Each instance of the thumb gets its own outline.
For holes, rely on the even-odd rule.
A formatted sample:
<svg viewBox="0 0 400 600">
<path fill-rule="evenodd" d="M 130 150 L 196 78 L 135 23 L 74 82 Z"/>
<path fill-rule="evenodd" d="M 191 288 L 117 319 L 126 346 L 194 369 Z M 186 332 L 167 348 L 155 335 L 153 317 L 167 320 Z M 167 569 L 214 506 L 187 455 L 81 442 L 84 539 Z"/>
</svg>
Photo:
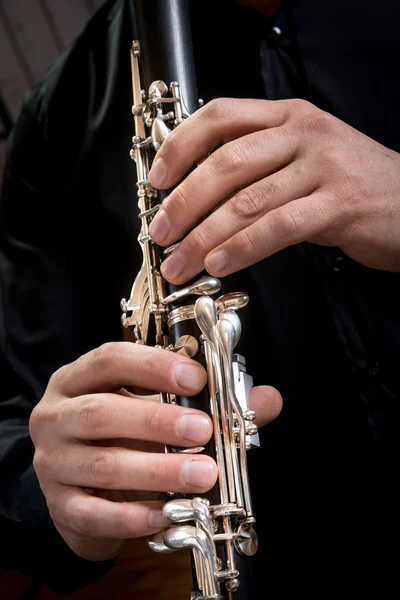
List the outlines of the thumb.
<svg viewBox="0 0 400 600">
<path fill-rule="evenodd" d="M 255 422 L 259 428 L 260 427 L 274 420 L 279 414 L 282 408 L 282 398 L 280 393 L 274 387 L 268 386 L 257 386 L 250 389 L 249 403 L 250 408 L 256 412 L 256 417 Z"/>
</svg>

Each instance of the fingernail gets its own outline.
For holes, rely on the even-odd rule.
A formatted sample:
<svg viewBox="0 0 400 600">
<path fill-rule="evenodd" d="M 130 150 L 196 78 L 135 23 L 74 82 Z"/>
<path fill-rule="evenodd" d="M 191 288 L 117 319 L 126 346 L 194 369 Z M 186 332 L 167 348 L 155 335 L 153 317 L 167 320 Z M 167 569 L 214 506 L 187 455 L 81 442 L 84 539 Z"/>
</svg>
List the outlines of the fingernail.
<svg viewBox="0 0 400 600">
<path fill-rule="evenodd" d="M 162 263 L 161 267 L 161 271 L 163 276 L 168 279 L 173 279 L 179 276 L 182 272 L 186 264 L 186 259 L 184 253 L 177 249 Z"/>
<path fill-rule="evenodd" d="M 211 431 L 210 423 L 206 417 L 200 415 L 190 414 L 186 414 L 179 418 L 177 422 L 177 432 L 186 440 L 198 443 L 206 443 L 210 437 Z"/>
<path fill-rule="evenodd" d="M 189 485 L 197 486 L 201 487 L 211 485 L 215 479 L 215 475 L 214 468 L 213 464 L 205 461 L 191 461 L 185 463 L 182 474 L 183 480 Z"/>
<path fill-rule="evenodd" d="M 167 236 L 171 228 L 169 219 L 166 211 L 161 209 L 151 223 L 149 229 L 149 233 L 150 235 L 156 243 L 161 243 Z"/>
<path fill-rule="evenodd" d="M 229 257 L 228 253 L 224 250 L 220 250 L 211 255 L 206 259 L 205 264 L 206 268 L 211 272 L 216 272 L 220 271 L 227 265 L 229 261 Z"/>
<path fill-rule="evenodd" d="M 162 528 L 167 527 L 171 524 L 170 520 L 166 517 L 163 514 L 161 509 L 155 509 L 150 511 L 149 518 L 149 523 L 150 527 Z"/>
<path fill-rule="evenodd" d="M 177 364 L 174 370 L 174 374 L 176 382 L 181 386 L 189 390 L 196 391 L 200 391 L 201 387 L 205 380 L 204 373 L 203 369 L 199 366 L 194 365 L 181 362 Z"/>
<path fill-rule="evenodd" d="M 151 185 L 157 189 L 161 189 L 164 182 L 167 176 L 167 170 L 165 162 L 163 158 L 159 157 L 152 167 L 149 173 L 149 180 Z"/>
</svg>

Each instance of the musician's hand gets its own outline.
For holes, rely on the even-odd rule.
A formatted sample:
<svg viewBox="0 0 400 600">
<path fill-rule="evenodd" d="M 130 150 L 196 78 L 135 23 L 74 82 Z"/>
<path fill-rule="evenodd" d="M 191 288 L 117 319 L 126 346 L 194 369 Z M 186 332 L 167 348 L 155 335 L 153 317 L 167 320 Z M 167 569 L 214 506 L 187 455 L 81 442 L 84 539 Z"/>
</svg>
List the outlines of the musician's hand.
<svg viewBox="0 0 400 600">
<path fill-rule="evenodd" d="M 155 389 L 181 395 L 191 395 L 200 391 L 206 383 L 206 372 L 197 362 L 179 354 L 126 342 L 106 344 L 57 371 L 50 380 L 45 395 L 31 414 L 30 431 L 35 448 L 34 466 L 54 524 L 66 542 L 78 555 L 91 560 L 102 560 L 116 556 L 127 539 L 149 535 L 169 525 L 161 512 L 162 502 L 157 499 L 161 491 L 189 492 L 199 494 L 211 488 L 217 477 L 217 469 L 213 460 L 204 454 L 164 454 L 164 444 L 185 447 L 204 445 L 212 436 L 212 426 L 210 418 L 200 411 L 133 397 L 125 388 Z M 280 412 L 281 402 L 279 394 L 270 387 L 252 389 L 253 404 L 258 412 L 258 425 L 271 420 Z"/>
<path fill-rule="evenodd" d="M 185 282 L 204 268 L 214 276 L 224 276 L 250 265 L 288 246 L 304 241 L 337 246 L 355 260 L 369 267 L 396 271 L 400 270 L 400 155 L 383 146 L 334 117 L 303 100 L 268 101 L 264 100 L 223 99 L 210 102 L 175 129 L 162 146 L 150 174 L 150 182 L 157 188 L 168 189 L 177 183 L 192 165 L 212 153 L 181 182 L 165 201 L 150 227 L 150 234 L 159 245 L 170 245 L 184 237 L 179 247 L 163 264 L 162 273 L 169 281 L 179 284 Z"/>
</svg>

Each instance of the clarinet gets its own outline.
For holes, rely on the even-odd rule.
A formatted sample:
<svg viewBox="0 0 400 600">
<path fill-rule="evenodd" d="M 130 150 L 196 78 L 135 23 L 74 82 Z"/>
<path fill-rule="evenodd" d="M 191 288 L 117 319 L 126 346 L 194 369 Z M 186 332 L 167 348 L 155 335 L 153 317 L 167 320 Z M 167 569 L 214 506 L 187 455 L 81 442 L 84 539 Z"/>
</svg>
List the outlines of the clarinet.
<svg viewBox="0 0 400 600">
<path fill-rule="evenodd" d="M 218 467 L 218 479 L 211 491 L 201 497 L 168 493 L 163 510 L 172 526 L 149 539 L 150 548 L 158 552 L 168 552 L 190 548 L 193 577 L 191 600 L 248 600 L 253 597 L 251 589 L 250 558 L 258 549 L 257 535 L 253 527 L 254 523 L 247 466 L 247 450 L 260 445 L 254 413 L 248 406 L 248 396 L 252 383 L 243 356 L 233 352 L 241 336 L 241 323 L 236 311 L 248 304 L 249 298 L 244 292 L 233 292 L 217 296 L 222 286 L 220 280 L 205 274 L 183 286 L 175 286 L 164 280 L 160 271 L 161 263 L 178 245 L 163 249 L 155 244 L 149 234 L 149 225 L 169 191 L 156 190 L 149 183 L 148 174 L 156 154 L 171 131 L 202 105 L 198 95 L 187 0 L 133 0 L 137 39 L 133 41 L 131 52 L 134 134 L 130 155 L 136 166 L 138 203 L 141 228 L 138 240 L 143 253 L 143 264 L 134 281 L 129 299 L 121 299 L 122 324 L 132 332 L 134 343 L 150 345 L 172 351 L 184 350 L 188 356 L 202 364 L 208 373 L 208 383 L 201 393 L 191 397 L 160 393 L 160 402 L 195 408 L 206 412 L 213 421 L 214 436 L 205 447 L 188 448 L 166 447 L 165 452 L 192 453 L 204 452 L 214 458 Z"/>
</svg>

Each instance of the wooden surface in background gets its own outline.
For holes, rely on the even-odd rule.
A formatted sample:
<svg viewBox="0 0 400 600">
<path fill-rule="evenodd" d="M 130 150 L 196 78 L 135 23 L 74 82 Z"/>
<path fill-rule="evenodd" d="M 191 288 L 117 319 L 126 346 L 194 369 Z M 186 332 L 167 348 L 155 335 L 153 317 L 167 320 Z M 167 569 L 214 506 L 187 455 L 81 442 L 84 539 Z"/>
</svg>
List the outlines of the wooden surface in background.
<svg viewBox="0 0 400 600">
<path fill-rule="evenodd" d="M 0 96 L 13 123 L 18 118 L 24 94 L 44 73 L 65 48 L 78 36 L 91 16 L 103 5 L 106 0 L 0 0 Z M 4 162 L 4 151 L 1 146 L 0 156 L 0 191 Z M 2 147 L 4 142 L 0 140 Z"/>
<path fill-rule="evenodd" d="M 190 557 L 188 551 L 179 551 L 167 554 L 159 554 L 149 549 L 146 539 L 133 541 L 119 559 L 117 566 L 98 582 L 65 597 L 70 600 L 190 600 L 191 577 Z M 15 572 L 8 572 L 0 570 L 0 600 L 19 600 L 21 595 L 30 583 L 29 579 Z M 43 588 L 39 593 L 36 600 L 57 600 L 58 596 L 47 588 Z"/>
<path fill-rule="evenodd" d="M 79 34 L 89 19 L 107 0 L 0 0 L 0 96 L 13 123 L 18 117 L 25 92 L 40 78 L 59 55 Z M 0 152 L 0 190 L 1 188 L 1 177 L 4 166 L 4 154 Z"/>
<path fill-rule="evenodd" d="M 106 0 L 0 0 L 0 94 L 10 114 L 14 120 L 18 116 L 24 92 L 38 80 L 57 57 L 73 40 L 80 32 L 88 20 Z"/>
</svg>

